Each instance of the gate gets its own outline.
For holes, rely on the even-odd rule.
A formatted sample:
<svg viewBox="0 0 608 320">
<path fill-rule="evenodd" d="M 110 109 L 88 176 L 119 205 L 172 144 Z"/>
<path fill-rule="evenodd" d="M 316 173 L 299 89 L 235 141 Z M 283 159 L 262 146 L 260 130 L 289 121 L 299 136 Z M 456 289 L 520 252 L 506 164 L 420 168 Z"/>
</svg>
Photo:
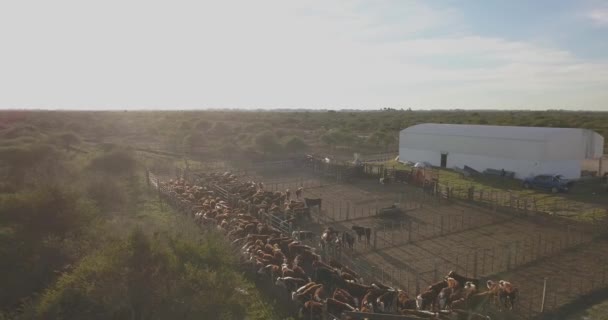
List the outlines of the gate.
<svg viewBox="0 0 608 320">
<path fill-rule="evenodd" d="M 265 219 L 264 220 L 272 227 L 278 230 L 287 236 L 291 236 L 291 234 L 293 230 L 293 224 L 291 220 L 286 220 L 282 219 L 279 216 L 268 213 L 267 213 L 263 215 Z"/>
</svg>

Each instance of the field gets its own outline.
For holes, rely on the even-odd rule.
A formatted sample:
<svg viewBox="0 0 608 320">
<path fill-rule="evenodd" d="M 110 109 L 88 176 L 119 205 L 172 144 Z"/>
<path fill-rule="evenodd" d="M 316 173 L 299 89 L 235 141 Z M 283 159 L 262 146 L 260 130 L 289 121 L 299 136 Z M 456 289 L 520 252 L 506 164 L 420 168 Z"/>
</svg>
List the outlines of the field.
<svg viewBox="0 0 608 320">
<path fill-rule="evenodd" d="M 606 258 L 598 256 L 597 252 L 608 252 L 608 242 L 593 238 L 598 230 L 588 225 L 554 217 L 526 216 L 478 206 L 472 203 L 455 200 L 451 201 L 430 196 L 411 186 L 402 184 L 381 185 L 375 180 L 357 180 L 348 184 L 340 184 L 316 177 L 317 181 L 304 189 L 304 197 L 323 199 L 322 211 L 315 218 L 315 224 L 300 227 L 317 231 L 326 226 L 331 226 L 340 231 L 348 231 L 354 225 L 373 228 L 369 246 L 363 241 L 355 243 L 355 250 L 343 249 L 339 258 L 350 265 L 367 279 L 375 279 L 404 289 L 413 294 L 440 279 L 451 270 L 468 276 L 494 280 L 507 279 L 517 284 L 521 291 L 521 303 L 511 315 L 517 318 L 531 318 L 539 315 L 544 277 L 548 278 L 544 308 L 545 314 L 572 302 L 578 297 L 606 285 Z M 296 187 L 299 181 L 310 181 L 316 176 L 300 168 L 267 170 L 249 171 L 248 176 L 263 181 L 273 190 Z M 376 215 L 377 209 L 397 204 L 404 211 L 396 217 L 380 218 Z"/>
</svg>

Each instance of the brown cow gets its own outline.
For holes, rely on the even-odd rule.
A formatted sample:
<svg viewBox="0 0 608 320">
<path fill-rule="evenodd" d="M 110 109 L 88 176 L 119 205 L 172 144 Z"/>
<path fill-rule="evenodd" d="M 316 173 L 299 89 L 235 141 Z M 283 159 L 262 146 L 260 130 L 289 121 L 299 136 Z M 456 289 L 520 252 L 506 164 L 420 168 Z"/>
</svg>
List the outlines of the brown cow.
<svg viewBox="0 0 608 320">
<path fill-rule="evenodd" d="M 328 314 L 329 313 L 333 315 L 339 316 L 345 311 L 354 311 L 357 309 L 356 308 L 350 305 L 332 298 L 328 298 L 326 301 Z"/>
<path fill-rule="evenodd" d="M 321 319 L 323 311 L 323 303 L 311 300 L 304 303 L 304 304 L 302 308 L 300 308 L 299 315 L 300 318 L 311 319 Z"/>
<path fill-rule="evenodd" d="M 423 310 L 434 309 L 437 301 L 437 298 L 442 289 L 447 287 L 448 285 L 447 281 L 444 280 L 431 285 L 427 289 L 418 295 L 416 299 L 418 309 Z"/>
<path fill-rule="evenodd" d="M 340 288 L 336 288 L 334 291 L 333 298 L 339 301 L 341 301 L 350 305 L 354 306 L 358 306 L 359 304 L 358 302 L 359 300 L 351 295 L 348 291 L 345 290 Z"/>
</svg>

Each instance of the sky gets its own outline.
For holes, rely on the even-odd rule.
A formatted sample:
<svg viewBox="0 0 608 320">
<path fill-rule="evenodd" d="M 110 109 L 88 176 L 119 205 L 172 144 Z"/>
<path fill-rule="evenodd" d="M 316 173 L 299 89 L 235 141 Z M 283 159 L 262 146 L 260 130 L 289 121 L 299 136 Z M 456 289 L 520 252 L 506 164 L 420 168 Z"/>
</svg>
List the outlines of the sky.
<svg viewBox="0 0 608 320">
<path fill-rule="evenodd" d="M 34 1 L 0 1 L 0 108 L 91 109 L 315 108 L 330 109 L 376 109 L 384 107 L 422 109 L 566 109 L 608 111 L 608 0 L 368 0 L 364 1 L 304 0 L 143 1 L 113 0 L 96 1 L 76 0 Z"/>
</svg>

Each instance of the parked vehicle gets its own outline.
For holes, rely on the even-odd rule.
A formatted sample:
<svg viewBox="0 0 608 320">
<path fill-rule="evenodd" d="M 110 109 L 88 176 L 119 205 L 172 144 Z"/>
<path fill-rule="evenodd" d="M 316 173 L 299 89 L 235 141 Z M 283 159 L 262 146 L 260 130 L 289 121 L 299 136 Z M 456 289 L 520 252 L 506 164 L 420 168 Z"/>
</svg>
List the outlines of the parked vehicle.
<svg viewBox="0 0 608 320">
<path fill-rule="evenodd" d="M 526 178 L 523 183 L 524 188 L 536 188 L 540 189 L 549 190 L 553 193 L 562 192 L 566 192 L 573 187 L 574 182 L 567 179 L 560 175 L 537 175 L 537 176 Z"/>
</svg>

